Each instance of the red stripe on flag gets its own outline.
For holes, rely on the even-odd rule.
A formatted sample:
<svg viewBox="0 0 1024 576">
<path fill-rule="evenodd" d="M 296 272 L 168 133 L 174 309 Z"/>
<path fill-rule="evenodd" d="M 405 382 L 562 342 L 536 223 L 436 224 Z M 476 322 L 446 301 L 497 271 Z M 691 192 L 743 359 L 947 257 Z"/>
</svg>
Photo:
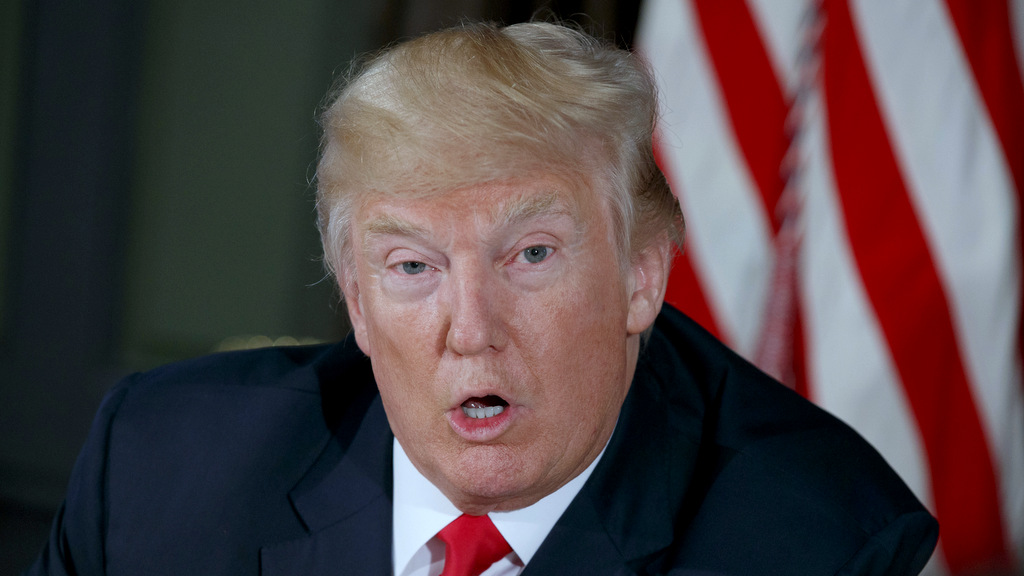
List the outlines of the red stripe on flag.
<svg viewBox="0 0 1024 576">
<path fill-rule="evenodd" d="M 785 184 L 781 171 L 783 159 L 790 145 L 786 123 L 789 105 L 776 76 L 758 29 L 744 0 L 695 0 L 694 4 L 704 38 L 728 112 L 734 134 L 762 198 L 766 215 L 774 233 L 778 233 L 781 223 L 780 215 L 775 212 Z"/>
<path fill-rule="evenodd" d="M 835 177 L 853 254 L 916 419 L 928 459 L 935 509 L 942 526 L 941 536 L 946 559 L 953 573 L 972 571 L 991 562 L 1008 562 L 993 463 L 961 360 L 946 297 L 887 136 L 858 42 L 846 0 L 828 0 L 826 26 L 823 35 L 825 96 Z"/>
</svg>

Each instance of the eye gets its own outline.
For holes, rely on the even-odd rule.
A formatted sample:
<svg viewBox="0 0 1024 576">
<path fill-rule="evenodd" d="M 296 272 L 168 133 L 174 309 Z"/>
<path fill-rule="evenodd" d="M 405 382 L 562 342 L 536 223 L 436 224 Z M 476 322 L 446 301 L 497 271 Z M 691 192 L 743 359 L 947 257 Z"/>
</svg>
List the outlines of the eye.
<svg viewBox="0 0 1024 576">
<path fill-rule="evenodd" d="M 427 265 L 421 262 L 413 261 L 408 261 L 401 264 L 402 269 L 406 274 L 413 275 L 421 273 L 427 269 Z"/>
<path fill-rule="evenodd" d="M 544 246 L 533 246 L 523 250 L 522 254 L 526 261 L 530 263 L 538 263 L 544 260 L 549 255 L 549 248 Z"/>
</svg>

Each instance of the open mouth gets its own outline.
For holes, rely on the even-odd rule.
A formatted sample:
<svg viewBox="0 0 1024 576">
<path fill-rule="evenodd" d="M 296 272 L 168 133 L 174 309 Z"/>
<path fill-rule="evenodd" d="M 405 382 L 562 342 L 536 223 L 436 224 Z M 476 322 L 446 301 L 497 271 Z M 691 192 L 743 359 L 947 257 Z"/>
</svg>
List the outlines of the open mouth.
<svg viewBox="0 0 1024 576">
<path fill-rule="evenodd" d="M 494 395 L 489 395 L 481 398 L 479 397 L 469 398 L 461 405 L 462 411 L 468 418 L 475 419 L 481 419 L 490 418 L 502 413 L 508 405 L 506 401 L 499 397 Z"/>
</svg>

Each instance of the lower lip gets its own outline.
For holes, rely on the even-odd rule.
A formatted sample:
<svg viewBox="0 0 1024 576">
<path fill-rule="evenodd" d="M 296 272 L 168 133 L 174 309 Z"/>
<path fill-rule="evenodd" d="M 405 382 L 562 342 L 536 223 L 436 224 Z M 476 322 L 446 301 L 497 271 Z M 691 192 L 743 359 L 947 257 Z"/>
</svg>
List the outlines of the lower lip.
<svg viewBox="0 0 1024 576">
<path fill-rule="evenodd" d="M 460 406 L 448 411 L 447 416 L 450 426 L 459 436 L 468 441 L 480 443 L 492 441 L 501 435 L 511 425 L 515 411 L 512 406 L 506 406 L 503 412 L 490 418 L 475 419 L 467 416 Z"/>
</svg>

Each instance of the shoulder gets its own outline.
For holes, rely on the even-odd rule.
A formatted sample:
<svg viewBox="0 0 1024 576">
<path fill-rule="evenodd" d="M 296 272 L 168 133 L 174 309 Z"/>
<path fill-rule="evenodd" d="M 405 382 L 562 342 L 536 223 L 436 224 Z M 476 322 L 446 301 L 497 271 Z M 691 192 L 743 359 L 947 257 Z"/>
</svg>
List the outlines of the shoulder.
<svg viewBox="0 0 1024 576">
<path fill-rule="evenodd" d="M 756 369 L 675 310 L 665 310 L 646 350 L 655 380 L 668 397 L 685 398 L 685 414 L 700 414 L 700 448 L 685 500 L 686 534 L 679 553 L 691 560 L 702 559 L 710 566 L 762 566 L 762 574 L 789 573 L 794 558 L 800 558 L 801 567 L 791 573 L 835 573 L 840 566 L 864 561 L 870 547 L 881 546 L 887 550 L 881 564 L 902 562 L 920 567 L 929 557 L 936 533 L 934 520 L 874 448 L 848 426 Z M 728 542 L 728 559 L 721 557 L 722 542 Z M 670 403 L 678 413 L 680 404 Z"/>
<path fill-rule="evenodd" d="M 327 415 L 339 406 L 325 406 L 325 399 L 336 403 L 374 386 L 369 362 L 350 341 L 329 345 L 271 348 L 222 353 L 181 361 L 127 377 L 109 391 L 105 409 L 117 425 L 132 420 L 149 427 L 166 425 L 172 428 L 237 425 L 245 429 L 256 425 L 277 412 L 289 413 L 296 417 L 308 416 L 300 407 Z M 325 420 L 322 416 L 311 420 Z"/>
<path fill-rule="evenodd" d="M 368 360 L 350 342 L 327 346 L 265 349 L 214 355 L 176 363 L 128 377 L 114 387 L 105 399 L 74 470 L 59 524 L 62 531 L 50 547 L 80 563 L 106 567 L 110 573 L 194 573 L 204 558 L 254 568 L 260 543 L 280 541 L 306 533 L 288 497 L 332 439 L 353 433 L 342 421 L 349 418 L 357 428 L 377 393 Z M 190 556 L 173 556 L 173 550 L 190 550 Z"/>
<path fill-rule="evenodd" d="M 185 470 L 207 465 L 212 472 L 245 462 L 250 467 L 280 456 L 292 461 L 302 451 L 314 453 L 353 407 L 366 405 L 357 399 L 373 396 L 376 390 L 368 360 L 349 342 L 323 346 L 263 349 L 216 354 L 175 363 L 125 378 L 110 391 L 95 425 L 105 427 L 105 449 L 112 465 L 110 470 L 136 472 L 149 461 L 158 457 L 164 470 L 178 466 Z"/>
<path fill-rule="evenodd" d="M 170 363 L 148 371 L 139 373 L 119 384 L 120 387 L 131 386 L 133 392 L 159 392 L 171 389 L 184 390 L 190 388 L 236 386 L 242 386 L 250 389 L 269 388 L 290 389 L 295 391 L 318 393 L 317 376 L 322 367 L 337 368 L 358 363 L 361 355 L 347 342 L 311 346 L 273 347 L 218 353 Z"/>
<path fill-rule="evenodd" d="M 668 309 L 662 315 L 647 350 L 649 370 L 671 409 L 678 409 L 680 401 L 688 403 L 687 411 L 700 417 L 701 443 L 705 454 L 714 453 L 713 474 L 724 474 L 733 466 L 754 467 L 770 481 L 785 481 L 785 485 L 802 485 L 801 494 L 811 497 L 804 489 L 818 486 L 824 499 L 838 498 L 866 482 L 883 486 L 899 496 L 911 494 L 877 452 L 852 428 L 762 372 L 709 335 L 693 322 L 674 309 Z"/>
</svg>

